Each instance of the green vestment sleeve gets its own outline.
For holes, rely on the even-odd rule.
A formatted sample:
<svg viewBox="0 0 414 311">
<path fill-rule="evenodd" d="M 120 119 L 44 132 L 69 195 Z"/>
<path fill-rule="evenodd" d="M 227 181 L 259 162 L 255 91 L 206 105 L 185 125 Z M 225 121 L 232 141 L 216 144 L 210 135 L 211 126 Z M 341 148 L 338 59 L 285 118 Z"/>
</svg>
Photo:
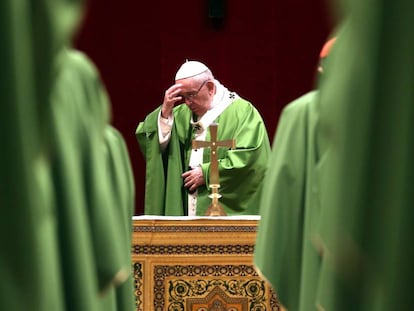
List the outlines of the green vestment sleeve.
<svg viewBox="0 0 414 311">
<path fill-rule="evenodd" d="M 59 253 L 56 216 L 57 208 L 53 200 L 54 187 L 51 177 L 48 130 L 50 119 L 50 104 L 49 97 L 52 86 L 53 63 L 56 51 L 65 42 L 69 41 L 81 15 L 82 1 L 57 0 L 52 2 L 43 0 L 29 1 L 1 0 L 0 5 L 0 65 L 1 69 L 0 86 L 0 139 L 2 143 L 0 154 L 0 206 L 2 213 L 0 220 L 0 310 L 29 310 L 38 311 L 51 310 L 58 311 L 69 310 L 65 307 L 61 257 Z"/>
<path fill-rule="evenodd" d="M 317 90 L 306 94 L 287 105 L 282 112 L 276 132 L 268 171 L 265 179 L 260 211 L 261 219 L 259 226 L 254 257 L 255 264 L 264 277 L 271 283 L 283 305 L 289 310 L 302 310 L 299 305 L 302 287 L 312 287 L 312 281 L 316 281 L 313 275 L 316 271 L 315 264 L 318 260 L 317 254 L 310 243 L 311 232 L 315 230 L 315 218 L 318 212 L 315 197 L 315 190 L 316 186 L 315 173 L 317 152 L 315 142 L 315 126 L 316 122 L 315 109 L 315 102 L 317 98 Z M 307 288 L 308 293 L 312 290 Z"/>
<path fill-rule="evenodd" d="M 177 135 L 172 135 L 168 147 L 167 151 L 164 155 L 160 148 L 159 143 L 157 122 L 158 118 L 159 108 L 146 117 L 145 121 L 139 124 L 136 131 L 136 136 L 146 160 L 145 207 L 145 214 L 154 215 L 160 215 L 181 216 L 185 214 L 183 202 L 184 198 L 181 175 L 183 171 L 183 155 L 180 149 L 180 143 Z"/>
<path fill-rule="evenodd" d="M 236 150 L 228 150 L 222 147 L 218 150 L 221 198 L 220 203 L 228 215 L 240 214 L 258 214 L 259 205 L 262 183 L 267 166 L 267 162 L 270 151 L 270 146 L 267 132 L 260 114 L 251 104 L 242 99 L 237 99 L 228 107 L 224 110 L 216 120 L 218 124 L 218 140 L 225 140 L 234 138 L 236 142 Z M 145 213 L 159 215 L 187 215 L 187 193 L 183 186 L 181 174 L 187 169 L 190 155 L 193 136 L 193 130 L 190 124 L 191 112 L 186 105 L 181 105 L 174 108 L 174 122 L 170 141 L 166 151 L 162 154 L 159 145 L 157 121 L 159 108 L 147 116 L 146 120 L 138 125 L 136 133 L 139 144 L 146 160 L 146 184 Z M 211 202 L 209 197 L 210 191 L 206 186 L 198 187 L 197 210 L 197 215 L 204 215 Z M 210 149 L 204 148 L 202 170 L 208 186 L 210 167 Z M 210 141 L 210 135 L 208 130 L 206 139 Z"/>
</svg>

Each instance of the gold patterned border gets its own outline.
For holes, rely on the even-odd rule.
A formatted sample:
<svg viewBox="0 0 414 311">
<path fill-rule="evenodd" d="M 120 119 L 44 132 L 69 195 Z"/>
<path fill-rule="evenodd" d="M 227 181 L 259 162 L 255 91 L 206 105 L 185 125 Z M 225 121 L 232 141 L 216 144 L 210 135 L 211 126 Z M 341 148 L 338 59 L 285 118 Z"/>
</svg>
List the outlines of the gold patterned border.
<svg viewBox="0 0 414 311">
<path fill-rule="evenodd" d="M 132 253 L 138 255 L 169 255 L 173 254 L 177 255 L 187 255 L 191 254 L 195 255 L 210 254 L 252 254 L 254 250 L 254 245 L 250 244 L 244 245 L 237 245 L 233 244 L 223 245 L 209 245 L 205 244 L 181 245 L 173 245 L 169 244 L 165 245 L 133 245 Z"/>
<path fill-rule="evenodd" d="M 269 305 L 271 311 L 278 311 L 278 301 L 274 292 L 265 286 L 265 282 L 259 277 L 253 266 L 247 265 L 155 265 L 153 273 L 154 281 L 154 310 L 170 310 L 181 311 L 185 310 L 185 301 L 184 297 L 194 298 L 202 295 L 208 292 L 212 286 L 217 286 L 226 292 L 228 296 L 237 295 L 248 297 L 249 303 L 249 310 L 266 310 L 266 305 Z M 269 301 L 265 301 L 266 294 L 266 290 L 270 290 Z M 166 307 L 166 300 L 170 302 Z M 168 288 L 168 292 L 166 296 L 166 288 Z"/>
<path fill-rule="evenodd" d="M 143 263 L 139 262 L 135 262 L 134 264 L 133 262 L 133 271 L 134 287 L 134 291 L 135 301 L 136 311 L 144 311 L 143 308 Z"/>
<path fill-rule="evenodd" d="M 168 232 L 257 232 L 257 226 L 207 226 L 203 225 L 193 226 L 161 226 L 157 225 L 151 226 L 146 226 L 148 225 L 142 226 L 134 225 L 133 230 L 135 232 L 155 232 L 159 233 Z"/>
</svg>

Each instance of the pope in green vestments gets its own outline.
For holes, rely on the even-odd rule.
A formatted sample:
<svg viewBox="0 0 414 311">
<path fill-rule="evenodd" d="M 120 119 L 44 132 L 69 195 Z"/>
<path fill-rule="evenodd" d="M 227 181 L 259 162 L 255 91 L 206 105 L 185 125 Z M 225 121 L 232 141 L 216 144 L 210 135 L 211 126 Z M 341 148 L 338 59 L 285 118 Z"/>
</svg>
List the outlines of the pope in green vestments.
<svg viewBox="0 0 414 311">
<path fill-rule="evenodd" d="M 214 78 L 210 70 L 202 63 L 190 60 L 182 65 L 175 76 L 176 83 L 166 91 L 163 104 L 144 119 L 137 127 L 136 136 L 146 161 L 146 179 L 145 214 L 158 215 L 204 215 L 211 202 L 209 197 L 210 149 L 192 150 L 192 140 L 210 140 L 209 124 L 218 123 L 218 140 L 236 139 L 236 147 L 233 151 L 223 147 L 218 149 L 220 187 L 219 191 L 222 197 L 219 201 L 228 215 L 251 215 L 258 214 L 263 181 L 266 170 L 270 147 L 267 131 L 259 113 L 253 105 L 229 90 Z"/>
</svg>

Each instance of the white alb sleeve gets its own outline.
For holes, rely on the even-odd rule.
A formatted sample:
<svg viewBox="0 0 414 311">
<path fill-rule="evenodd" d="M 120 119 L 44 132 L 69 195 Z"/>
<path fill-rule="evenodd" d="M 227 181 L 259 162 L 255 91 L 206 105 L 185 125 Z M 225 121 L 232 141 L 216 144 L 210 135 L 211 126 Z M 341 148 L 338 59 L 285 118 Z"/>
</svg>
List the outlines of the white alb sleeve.
<svg viewBox="0 0 414 311">
<path fill-rule="evenodd" d="M 161 150 L 164 151 L 166 148 L 170 140 L 172 127 L 174 119 L 173 117 L 169 118 L 164 118 L 161 116 L 161 112 L 160 110 L 158 117 L 158 130 L 159 142 Z"/>
</svg>

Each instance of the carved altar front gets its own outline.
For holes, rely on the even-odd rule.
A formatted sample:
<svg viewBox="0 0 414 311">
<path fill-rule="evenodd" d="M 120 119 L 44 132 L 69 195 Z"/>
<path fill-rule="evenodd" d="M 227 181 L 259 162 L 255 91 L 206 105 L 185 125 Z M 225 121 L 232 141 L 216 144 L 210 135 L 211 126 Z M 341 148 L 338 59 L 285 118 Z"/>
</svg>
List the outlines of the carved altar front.
<svg viewBox="0 0 414 311">
<path fill-rule="evenodd" d="M 136 305 L 138 311 L 179 311 L 183 310 L 190 311 L 216 311 L 279 310 L 277 298 L 270 286 L 258 276 L 252 261 L 258 221 L 259 216 L 233 217 L 179 217 L 135 216 L 133 220 L 133 234 L 132 257 L 134 272 Z"/>
</svg>

